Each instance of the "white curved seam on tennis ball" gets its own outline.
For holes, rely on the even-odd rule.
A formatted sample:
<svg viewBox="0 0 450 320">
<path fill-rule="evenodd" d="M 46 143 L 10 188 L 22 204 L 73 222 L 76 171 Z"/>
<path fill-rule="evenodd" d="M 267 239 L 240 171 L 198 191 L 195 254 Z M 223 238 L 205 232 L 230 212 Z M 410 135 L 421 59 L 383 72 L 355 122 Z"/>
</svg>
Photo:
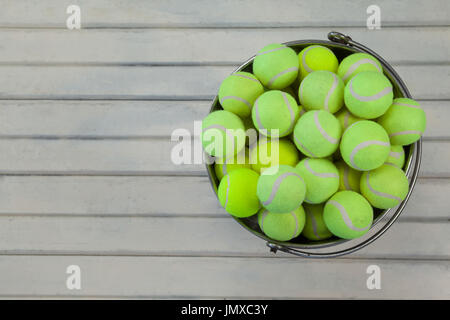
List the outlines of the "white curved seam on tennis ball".
<svg viewBox="0 0 450 320">
<path fill-rule="evenodd" d="M 226 96 L 221 98 L 223 99 L 220 99 L 220 103 L 223 105 L 225 100 L 234 99 L 232 100 L 237 100 L 244 103 L 248 108 L 250 111 L 251 109 L 251 103 L 245 99 L 241 97 L 235 96 L 229 95 L 231 96 Z"/>
<path fill-rule="evenodd" d="M 224 207 L 226 209 L 228 203 L 229 197 L 230 181 L 230 177 L 231 176 L 227 175 L 227 184 L 226 195 L 226 199 Z"/>
<path fill-rule="evenodd" d="M 370 96 L 362 96 L 355 92 L 353 88 L 353 82 L 354 78 L 351 78 L 349 86 L 349 90 L 352 96 L 356 99 L 362 102 L 368 102 L 377 100 L 392 92 L 393 88 L 389 86 L 387 87 L 375 94 Z"/>
<path fill-rule="evenodd" d="M 281 92 L 285 103 L 290 113 L 290 123 L 289 128 L 285 131 L 281 133 L 284 134 L 290 131 L 292 128 L 294 124 L 295 118 L 294 112 L 290 103 L 288 100 L 288 99 L 285 92 Z"/>
<path fill-rule="evenodd" d="M 331 52 L 332 52 L 331 50 L 325 47 L 317 45 L 312 45 L 314 46 L 311 46 L 303 52 L 302 59 L 302 64 L 305 69 L 308 73 L 315 71 L 309 67 L 306 62 L 306 54 L 311 50 L 315 48 L 320 48 L 325 49 Z"/>
<path fill-rule="evenodd" d="M 367 172 L 366 178 L 366 182 L 367 186 L 371 192 L 380 197 L 391 199 L 400 202 L 402 201 L 401 198 L 397 197 L 397 196 L 386 193 L 379 191 L 375 190 L 370 184 L 370 172 Z"/>
<path fill-rule="evenodd" d="M 307 170 L 312 174 L 315 176 L 322 178 L 340 178 L 334 173 L 327 172 L 325 173 L 317 172 L 312 169 L 309 163 L 309 159 L 307 159 L 304 161 L 304 165 Z"/>
<path fill-rule="evenodd" d="M 268 83 L 267 84 L 268 87 L 270 88 L 277 79 L 282 76 L 290 72 L 298 71 L 298 67 L 291 67 L 279 73 L 270 79 Z"/>
<path fill-rule="evenodd" d="M 370 64 L 376 68 L 379 72 L 383 72 L 382 71 L 377 63 L 371 59 L 367 58 L 364 58 L 351 65 L 345 74 L 342 79 L 344 81 L 351 76 L 356 69 L 360 66 L 364 64 Z"/>
<path fill-rule="evenodd" d="M 261 52 L 261 51 L 257 53 L 257 56 L 263 55 L 269 53 L 270 53 L 281 50 L 289 48 L 287 46 L 283 46 L 282 44 L 282 46 L 272 49 L 271 49 L 264 51 Z"/>
<path fill-rule="evenodd" d="M 255 82 L 260 83 L 257 79 L 251 77 L 246 75 L 235 73 L 233 73 L 232 76 L 236 76 L 244 78 Z"/>
<path fill-rule="evenodd" d="M 275 197 L 281 184 L 284 179 L 290 176 L 295 176 L 299 178 L 303 181 L 303 178 L 297 174 L 292 172 L 286 172 L 282 174 L 275 180 L 275 181 L 272 187 L 271 192 L 268 199 L 261 203 L 265 206 L 270 205 Z"/>
<path fill-rule="evenodd" d="M 347 190 L 353 190 L 350 186 L 348 178 L 349 172 L 349 167 L 345 166 L 344 165 L 344 170 L 343 175 L 344 185 Z"/>
<path fill-rule="evenodd" d="M 298 138 L 294 135 L 294 141 L 312 157 L 316 157 L 313 153 L 306 148 L 303 143 L 300 142 Z"/>
<path fill-rule="evenodd" d="M 299 99 L 302 104 L 303 104 L 303 86 L 304 82 L 303 81 L 300 83 L 299 92 Z"/>
<path fill-rule="evenodd" d="M 354 159 L 355 155 L 362 149 L 371 145 L 378 145 L 383 146 L 390 147 L 390 143 L 376 140 L 370 140 L 362 142 L 355 147 L 352 151 L 349 158 L 350 158 L 350 162 L 355 169 L 365 171 L 355 164 Z"/>
<path fill-rule="evenodd" d="M 422 109 L 420 105 L 415 105 L 407 104 L 399 102 L 394 102 L 393 105 L 398 106 L 410 107 L 413 108 L 422 110 Z"/>
<path fill-rule="evenodd" d="M 344 116 L 344 129 L 346 129 L 347 128 L 349 124 L 348 125 L 350 114 L 348 111 L 345 111 Z"/>
<path fill-rule="evenodd" d="M 313 214 L 309 209 L 305 208 L 306 213 L 310 219 L 311 221 L 313 233 L 315 237 L 319 240 L 320 240 L 320 237 L 317 232 L 317 223 Z"/>
<path fill-rule="evenodd" d="M 367 230 L 370 226 L 371 225 L 369 222 L 369 225 L 365 227 L 361 228 L 354 226 L 344 206 L 343 206 L 338 202 L 334 200 L 330 200 L 326 203 L 335 206 L 338 210 L 346 226 L 350 229 L 354 231 L 363 231 Z"/>
<path fill-rule="evenodd" d="M 391 151 L 389 154 L 390 157 L 396 158 L 398 159 L 401 155 L 401 153 L 399 152 L 395 152 Z"/>
<path fill-rule="evenodd" d="M 334 73 L 330 72 L 330 73 L 333 77 L 333 82 L 331 87 L 327 93 L 327 94 L 324 101 L 324 109 L 327 111 L 329 111 L 329 100 L 331 96 L 335 90 L 338 84 L 338 79 L 336 75 Z"/>
<path fill-rule="evenodd" d="M 337 144 L 338 142 L 338 140 L 330 136 L 321 125 L 319 120 L 318 115 L 319 111 L 315 111 L 314 114 L 314 118 L 315 124 L 317 128 L 321 134 L 326 140 L 332 144 Z"/>
<path fill-rule="evenodd" d="M 260 117 L 258 105 L 258 100 L 256 100 L 254 106 L 256 118 L 257 123 L 259 127 L 258 129 L 265 129 L 263 125 L 262 124 Z"/>
<path fill-rule="evenodd" d="M 261 216 L 261 224 L 260 226 L 263 232 L 265 232 L 264 229 L 264 221 L 268 214 L 269 213 L 268 210 L 264 210 Z"/>
<path fill-rule="evenodd" d="M 294 233 L 291 239 L 295 238 L 297 235 L 297 233 L 299 229 L 299 223 L 297 215 L 296 216 L 295 212 L 290 212 L 290 213 L 293 217 L 295 221 L 295 226 Z"/>
<path fill-rule="evenodd" d="M 417 130 L 409 130 L 407 131 L 402 131 L 390 134 L 389 137 L 393 137 L 401 135 L 416 134 L 421 135 L 422 133 L 421 131 Z"/>
</svg>

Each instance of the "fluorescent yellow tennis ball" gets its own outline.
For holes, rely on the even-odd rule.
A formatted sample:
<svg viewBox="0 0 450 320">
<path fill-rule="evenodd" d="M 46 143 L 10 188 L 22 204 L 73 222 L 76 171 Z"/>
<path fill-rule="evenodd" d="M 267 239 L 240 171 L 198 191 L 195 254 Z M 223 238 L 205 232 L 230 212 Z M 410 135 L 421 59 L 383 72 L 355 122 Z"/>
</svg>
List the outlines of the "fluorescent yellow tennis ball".
<svg viewBox="0 0 450 320">
<path fill-rule="evenodd" d="M 258 51 L 253 62 L 253 72 L 255 75 L 261 82 L 264 86 L 270 89 L 280 89 L 285 88 L 291 84 L 296 79 L 298 72 L 299 64 L 296 52 L 292 49 L 282 44 L 271 44 Z"/>
<path fill-rule="evenodd" d="M 361 171 L 366 171 L 375 169 L 385 163 L 389 155 L 390 149 L 390 145 L 389 138 L 385 130 L 380 125 L 373 121 L 364 120 L 356 122 L 352 125 L 343 133 L 340 146 L 340 150 L 342 157 L 347 164 L 354 169 Z"/>
<path fill-rule="evenodd" d="M 205 152 L 212 156 L 223 158 L 227 158 L 236 154 L 244 148 L 246 138 L 243 121 L 236 115 L 228 111 L 221 110 L 219 111 L 215 111 L 207 115 L 202 122 L 202 144 Z"/>
<path fill-rule="evenodd" d="M 324 240 L 329 238 L 333 235 L 328 229 L 323 219 L 323 214 L 324 204 L 320 204 L 314 205 L 305 203 L 303 206 L 305 213 L 306 220 L 305 221 L 305 225 L 303 229 L 302 234 L 307 239 L 316 241 L 320 240 Z"/>
<path fill-rule="evenodd" d="M 252 118 L 255 126 L 261 134 L 271 137 L 283 137 L 288 135 L 291 133 L 298 118 L 300 110 L 295 100 L 291 95 L 279 90 L 271 90 L 262 94 L 255 102 L 252 112 Z"/>
<path fill-rule="evenodd" d="M 379 72 L 369 71 L 364 71 L 352 77 L 345 87 L 344 92 L 344 98 L 345 104 L 351 113 L 358 117 L 366 119 L 373 119 L 379 117 L 385 113 L 393 102 L 393 87 L 388 78 Z"/>
<path fill-rule="evenodd" d="M 360 180 L 362 172 L 355 170 L 347 165 L 344 161 L 339 161 L 335 163 L 335 164 L 339 172 L 339 190 L 348 190 L 358 192 L 360 191 Z"/>
<path fill-rule="evenodd" d="M 347 108 L 343 107 L 342 109 L 335 114 L 336 117 L 339 121 L 341 125 L 342 129 L 342 131 L 345 131 L 349 126 L 358 121 L 362 120 L 364 119 L 355 116 L 351 113 L 349 112 Z"/>
<path fill-rule="evenodd" d="M 299 76 L 300 80 L 304 79 L 308 74 L 314 71 L 323 70 L 332 71 L 330 72 L 336 73 L 338 66 L 338 61 L 334 53 L 329 49 L 323 46 L 319 45 L 312 45 L 305 48 L 299 53 L 298 57 L 300 65 L 300 69 Z"/>
<path fill-rule="evenodd" d="M 220 203 L 228 213 L 236 217 L 243 218 L 251 216 L 257 213 L 261 206 L 256 193 L 259 176 L 255 171 L 248 169 L 242 168 L 233 171 L 223 177 L 219 185 L 218 192 L 218 196 Z"/>
<path fill-rule="evenodd" d="M 290 212 L 286 213 L 274 213 L 270 212 L 266 209 L 262 209 L 258 214 L 258 223 L 262 231 L 270 238 L 279 241 L 288 241 L 293 239 L 299 236 L 303 229 L 305 224 L 305 213 L 301 205 L 300 207 Z"/>
<path fill-rule="evenodd" d="M 387 159 L 385 164 L 391 164 L 401 169 L 403 168 L 405 161 L 405 152 L 403 148 L 403 146 L 395 145 L 391 145 L 391 148 L 388 159 Z"/>
<path fill-rule="evenodd" d="M 337 150 L 339 146 L 339 142 L 342 132 L 341 127 L 337 119 L 330 113 L 323 110 L 316 110 L 312 111 L 309 111 L 302 115 L 295 126 L 293 135 L 296 146 L 302 153 L 309 157 L 320 158 L 329 156 Z"/>
<path fill-rule="evenodd" d="M 360 185 L 361 193 L 370 203 L 374 207 L 382 209 L 388 209 L 396 206 L 405 199 L 409 189 L 409 182 L 404 172 L 396 166 L 388 164 L 386 164 L 374 170 L 366 172 L 361 176 Z"/>
<path fill-rule="evenodd" d="M 419 103 L 414 100 L 406 98 L 397 98 L 382 117 L 378 119 L 378 123 L 384 127 L 390 138 L 392 144 L 397 145 L 407 145 L 415 142 L 420 139 L 426 127 L 426 115 Z"/>
<path fill-rule="evenodd" d="M 299 88 L 299 99 L 302 106 L 307 110 L 318 110 L 322 109 L 331 113 L 337 112 L 344 105 L 344 83 L 337 75 L 332 72 L 324 70 L 310 72 L 302 81 Z"/>
<path fill-rule="evenodd" d="M 256 99 L 264 92 L 262 84 L 259 81 L 253 74 L 246 72 L 236 72 L 225 78 L 220 86 L 218 94 L 219 101 L 223 109 L 234 113 L 241 117 L 247 117 L 251 114 L 251 110 Z"/>
<path fill-rule="evenodd" d="M 339 65 L 337 72 L 338 76 L 343 80 L 345 84 L 354 76 L 359 73 L 366 71 L 373 71 L 383 73 L 382 67 L 379 61 L 374 57 L 366 53 L 355 53 L 350 55 L 343 59 Z"/>
<path fill-rule="evenodd" d="M 367 233 L 371 226 L 373 221 L 373 209 L 367 200 L 361 194 L 351 191 L 339 191 L 330 198 L 325 204 L 323 217 L 326 225 L 333 234 L 341 238 L 348 239 L 358 238 Z"/>
<path fill-rule="evenodd" d="M 223 158 L 216 158 L 214 167 L 217 178 L 221 180 L 223 176 L 235 170 L 240 168 L 244 168 L 251 169 L 249 158 L 249 152 L 247 148 L 245 148 L 236 155 L 227 159 Z"/>
<path fill-rule="evenodd" d="M 290 140 L 284 139 L 275 139 L 271 140 L 267 139 L 261 139 L 250 148 L 250 161 L 252 169 L 259 173 L 270 167 L 278 165 L 284 165 L 295 166 L 299 162 L 300 158 L 299 152 L 295 146 Z"/>
</svg>

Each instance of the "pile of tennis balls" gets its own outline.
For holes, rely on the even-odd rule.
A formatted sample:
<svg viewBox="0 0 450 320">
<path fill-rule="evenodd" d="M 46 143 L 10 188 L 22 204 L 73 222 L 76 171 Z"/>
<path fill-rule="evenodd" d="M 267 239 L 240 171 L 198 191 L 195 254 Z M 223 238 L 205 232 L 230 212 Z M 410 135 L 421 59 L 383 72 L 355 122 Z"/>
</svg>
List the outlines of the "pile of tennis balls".
<svg viewBox="0 0 450 320">
<path fill-rule="evenodd" d="M 395 98 L 392 84 L 384 74 L 380 62 L 374 57 L 365 53 L 350 54 L 339 62 L 333 51 L 322 45 L 311 45 L 296 53 L 293 49 L 281 44 L 271 44 L 260 50 L 253 59 L 253 72 L 234 72 L 223 81 L 218 92 L 218 99 L 223 109 L 210 113 L 202 122 L 202 142 L 205 152 L 215 158 L 215 173 L 220 182 L 218 189 L 218 199 L 228 213 L 239 218 L 257 218 L 261 230 L 267 237 L 281 242 L 290 241 L 300 236 L 312 241 L 324 240 L 334 236 L 345 239 L 352 239 L 363 236 L 371 227 L 374 217 L 374 209 L 388 209 L 396 206 L 404 200 L 409 190 L 409 183 L 404 171 L 405 155 L 404 147 L 419 140 L 426 127 L 426 116 L 418 102 L 408 98 Z M 256 127 L 258 137 L 247 147 L 249 140 L 245 131 Z M 262 148 L 266 150 L 266 162 L 260 160 Z M 271 154 L 271 150 L 278 150 L 278 154 Z"/>
</svg>

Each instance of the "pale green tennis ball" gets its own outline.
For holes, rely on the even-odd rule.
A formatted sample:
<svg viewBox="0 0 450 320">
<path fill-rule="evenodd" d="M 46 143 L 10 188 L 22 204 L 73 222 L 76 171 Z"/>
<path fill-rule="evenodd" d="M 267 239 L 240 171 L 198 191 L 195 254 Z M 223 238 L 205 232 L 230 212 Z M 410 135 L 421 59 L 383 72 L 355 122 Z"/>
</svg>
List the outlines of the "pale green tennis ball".
<svg viewBox="0 0 450 320">
<path fill-rule="evenodd" d="M 373 71 L 383 73 L 382 67 L 379 61 L 374 57 L 366 53 L 355 53 L 350 55 L 343 59 L 339 65 L 337 72 L 338 76 L 343 80 L 345 84 L 354 76 L 359 73 L 366 71 Z"/>
<path fill-rule="evenodd" d="M 214 167 L 217 178 L 221 180 L 223 176 L 237 169 L 244 168 L 251 169 L 249 158 L 249 152 L 246 147 L 242 151 L 232 157 L 228 158 L 229 159 L 223 158 L 216 158 Z"/>
<path fill-rule="evenodd" d="M 345 104 L 351 113 L 358 117 L 366 119 L 373 119 L 379 117 L 385 113 L 393 102 L 393 87 L 388 78 L 379 72 L 369 71 L 364 71 L 352 77 L 345 87 L 344 92 L 344 98 Z"/>
<path fill-rule="evenodd" d="M 340 123 L 343 131 L 345 131 L 349 126 L 358 121 L 362 120 L 364 119 L 355 116 L 350 112 L 349 112 L 347 108 L 343 107 L 340 111 L 335 114 L 336 117 Z"/>
<path fill-rule="evenodd" d="M 330 161 L 326 159 L 321 159 L 305 158 L 295 167 L 300 173 L 304 180 L 306 185 L 306 193 L 304 201 L 311 204 L 318 204 L 324 202 L 336 192 L 338 191 L 339 185 L 339 174 L 335 165 Z"/>
<path fill-rule="evenodd" d="M 344 105 L 344 83 L 337 75 L 332 72 L 324 70 L 316 71 L 310 73 L 304 78 L 299 87 L 299 96 L 300 104 L 307 110 L 318 110 L 322 109 L 332 113 L 337 112 Z"/>
<path fill-rule="evenodd" d="M 348 190 L 358 192 L 360 191 L 360 180 L 362 172 L 355 170 L 347 165 L 344 161 L 341 160 L 335 163 L 339 173 L 339 190 Z"/>
<path fill-rule="evenodd" d="M 390 145 L 389 138 L 385 130 L 380 125 L 373 121 L 364 120 L 356 122 L 352 125 L 343 133 L 340 146 L 340 150 L 342 157 L 347 164 L 354 169 L 361 171 L 366 171 L 375 169 L 385 163 L 389 155 L 390 149 Z"/>
<path fill-rule="evenodd" d="M 296 79 L 298 72 L 299 64 L 296 52 L 292 49 L 282 44 L 271 44 L 258 51 L 253 62 L 253 72 L 255 75 L 261 82 L 264 86 L 270 89 L 281 89 L 287 87 Z"/>
<path fill-rule="evenodd" d="M 272 239 L 279 241 L 288 241 L 293 239 L 299 236 L 303 229 L 305 224 L 305 214 L 304 210 L 301 206 L 296 209 L 290 212 L 286 213 L 274 213 L 270 212 L 266 209 L 262 209 L 258 214 L 258 223 L 261 229 L 265 235 Z"/>
<path fill-rule="evenodd" d="M 365 172 L 362 176 L 360 182 L 360 187 L 362 195 L 369 201 L 372 206 L 382 209 L 388 209 L 396 206 L 405 199 L 409 189 L 409 182 L 404 172 L 400 169 L 393 165 L 386 164 L 372 171 Z"/>
<path fill-rule="evenodd" d="M 328 228 L 335 236 L 346 239 L 352 239 L 360 237 L 367 233 L 371 226 L 373 221 L 373 209 L 367 200 L 361 195 L 353 191 L 339 191 L 326 202 L 323 215 L 325 223 Z"/>
<path fill-rule="evenodd" d="M 253 74 L 246 72 L 236 72 L 227 77 L 221 84 L 218 93 L 219 101 L 223 109 L 234 113 L 241 117 L 247 117 L 251 114 L 251 110 L 255 101 L 264 91 L 262 84 L 259 81 Z"/>
<path fill-rule="evenodd" d="M 278 165 L 284 165 L 295 166 L 300 160 L 300 156 L 298 151 L 294 144 L 290 140 L 284 139 L 276 139 L 272 140 L 266 139 L 261 139 L 250 148 L 250 162 L 252 169 L 259 173 L 270 167 Z"/>
<path fill-rule="evenodd" d="M 257 99 L 252 110 L 252 118 L 255 126 L 261 134 L 271 137 L 283 137 L 289 135 L 293 130 L 295 124 L 299 116 L 299 112 L 300 110 L 295 100 L 291 95 L 279 90 L 272 90 L 264 93 Z"/>
<path fill-rule="evenodd" d="M 313 111 L 309 111 L 300 117 L 295 126 L 293 135 L 295 144 L 300 151 L 308 157 L 319 158 L 330 156 L 338 149 L 342 131 L 339 121 L 330 113 L 323 110 L 315 110 Z"/>
<path fill-rule="evenodd" d="M 388 133 L 392 144 L 397 145 L 407 145 L 415 142 L 420 139 L 426 128 L 426 117 L 425 113 L 418 102 L 414 100 L 406 98 L 398 98 L 393 101 L 393 103 L 387 111 L 377 122 L 382 125 Z"/>
<path fill-rule="evenodd" d="M 401 169 L 402 169 L 405 162 L 405 152 L 403 148 L 403 146 L 397 145 L 391 145 L 391 148 L 388 159 L 386 160 L 386 164 L 392 164 Z"/>
<path fill-rule="evenodd" d="M 293 167 L 285 165 L 281 165 L 268 168 L 262 173 L 258 181 L 257 188 L 257 195 L 262 205 L 271 212 L 278 213 L 284 213 L 292 211 L 298 208 L 302 203 L 304 199 L 306 191 L 305 183 L 298 171 Z"/>
<path fill-rule="evenodd" d="M 324 204 L 311 205 L 313 204 L 304 204 L 303 206 L 305 213 L 306 220 L 305 225 L 301 234 L 306 238 L 310 240 L 324 240 L 329 238 L 333 235 L 328 229 L 323 219 L 323 214 Z"/>
<path fill-rule="evenodd" d="M 259 176 L 255 171 L 248 169 L 242 168 L 233 171 L 223 177 L 219 185 L 218 192 L 218 196 L 220 203 L 228 213 L 236 217 L 243 218 L 251 216 L 257 213 L 261 206 L 256 193 Z"/>
<path fill-rule="evenodd" d="M 207 115 L 202 122 L 202 144 L 205 152 L 212 156 L 223 158 L 227 158 L 236 154 L 244 148 L 246 138 L 243 121 L 236 115 L 228 111 L 222 110 L 215 111 Z"/>
<path fill-rule="evenodd" d="M 338 61 L 334 53 L 329 49 L 323 46 L 319 45 L 312 45 L 305 48 L 299 53 L 298 57 L 300 65 L 300 69 L 299 76 L 300 80 L 304 79 L 308 74 L 314 71 L 323 70 L 332 71 L 330 72 L 336 73 L 338 66 Z"/>
</svg>

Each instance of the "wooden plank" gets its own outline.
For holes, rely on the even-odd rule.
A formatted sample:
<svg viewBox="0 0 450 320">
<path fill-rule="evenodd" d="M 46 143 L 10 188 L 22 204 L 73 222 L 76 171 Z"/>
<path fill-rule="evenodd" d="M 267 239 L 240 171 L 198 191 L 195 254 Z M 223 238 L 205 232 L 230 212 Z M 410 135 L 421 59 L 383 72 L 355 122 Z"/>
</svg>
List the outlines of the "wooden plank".
<svg viewBox="0 0 450 320">
<path fill-rule="evenodd" d="M 264 242 L 244 229 L 230 217 L 222 218 L 183 217 L 35 217 L 1 216 L 0 223 L 0 254 L 65 254 L 114 255 L 172 255 L 229 256 L 269 256 L 269 251 Z M 411 258 L 450 259 L 450 222 L 425 222 L 398 222 L 391 229 L 375 242 L 362 250 L 352 254 L 352 257 L 388 258 Z"/>
<path fill-rule="evenodd" d="M 0 215 L 33 215 L 108 216 L 161 216 L 165 217 L 174 216 L 186 217 L 193 216 L 227 217 L 228 215 L 220 206 L 207 178 L 203 177 L 115 177 L 77 176 L 73 177 L 61 176 L 3 176 L 0 180 Z M 400 219 L 409 220 L 448 220 L 448 204 L 443 200 L 450 192 L 450 180 L 444 179 L 426 179 L 420 178 L 406 208 Z M 168 198 L 177 199 L 177 201 L 167 201 Z M 433 202 L 433 207 L 428 206 Z"/>
<path fill-rule="evenodd" d="M 16 101 L 2 100 L 0 104 L 0 119 L 5 119 L 0 128 L 0 137 L 44 137 L 115 138 L 162 137 L 169 137 L 176 128 L 185 128 L 192 132 L 194 121 L 199 121 L 209 112 L 211 101 L 53 101 L 49 100 L 39 101 Z M 420 102 L 426 112 L 428 124 L 425 134 L 425 139 L 450 139 L 450 132 L 447 125 L 446 119 L 450 118 L 450 101 L 427 101 Z"/>
<path fill-rule="evenodd" d="M 0 296 L 56 296 L 87 297 L 91 296 L 145 298 L 349 298 L 446 299 L 450 297 L 449 261 L 412 261 L 399 261 L 377 260 L 326 260 L 322 261 L 291 258 L 275 259 L 251 258 L 148 257 L 103 257 L 77 256 L 1 256 L 0 261 Z M 67 267 L 74 264 L 81 267 L 81 290 L 68 290 L 65 285 Z M 378 265 L 381 271 L 381 290 L 368 290 L 366 284 L 369 275 L 365 272 L 370 265 Z"/>
<path fill-rule="evenodd" d="M 23 64 L 81 63 L 86 64 L 231 64 L 239 64 L 253 55 L 258 50 L 269 43 L 308 39 L 317 39 L 326 40 L 328 30 L 321 27 L 317 28 L 303 27 L 305 28 L 239 29 L 147 29 L 81 30 L 73 33 L 66 30 L 44 29 L 25 30 L 21 29 L 8 29 L 0 30 L 3 46 L 0 62 L 4 64 L 12 63 Z M 401 64 L 422 62 L 431 63 L 448 62 L 450 48 L 449 27 L 405 28 L 383 28 L 375 32 L 360 26 L 360 28 L 340 28 L 339 30 L 376 51 L 391 63 Z M 101 42 L 101 49 L 97 48 Z"/>
<path fill-rule="evenodd" d="M 132 7 L 127 0 L 98 0 L 94 2 L 86 0 L 79 0 L 69 3 L 80 5 L 82 14 L 82 27 L 182 27 L 186 26 L 205 27 L 242 26 L 246 27 L 311 26 L 365 26 L 368 15 L 366 11 L 367 7 L 373 3 L 369 1 L 356 2 L 349 0 L 303 2 L 288 0 L 274 2 L 269 0 L 259 1 L 254 0 L 242 2 L 237 0 L 229 1 L 210 1 L 200 0 L 190 1 L 188 7 L 180 0 L 156 0 L 150 2 L 145 0 L 135 0 Z M 4 4 L 0 17 L 1 27 L 26 26 L 52 27 L 65 28 L 67 3 L 56 0 L 39 1 L 9 1 Z M 382 26 L 393 25 L 397 26 L 410 25 L 448 25 L 450 20 L 448 3 L 444 0 L 436 0 L 425 7 L 419 0 L 409 1 L 398 1 L 378 0 L 377 5 L 381 8 Z"/>
<path fill-rule="evenodd" d="M 200 152 L 198 158 L 202 156 L 201 146 L 198 140 L 196 146 L 192 145 L 190 164 L 177 164 L 172 161 L 172 153 L 178 141 L 170 141 L 169 138 L 161 139 L 148 138 L 144 139 L 81 140 L 77 139 L 55 139 L 0 139 L 0 154 L 6 155 L 0 158 L 0 172 L 7 174 L 69 174 L 98 175 L 171 175 L 175 174 L 184 175 L 206 175 L 204 164 L 194 164 L 194 147 Z M 425 141 L 423 145 L 421 175 L 425 177 L 450 177 L 450 164 L 447 160 L 450 156 L 450 141 Z"/>
<path fill-rule="evenodd" d="M 159 66 L 146 67 L 138 66 L 35 66 L 1 66 L 0 71 L 2 75 L 0 79 L 0 99 L 146 99 L 164 99 L 175 100 L 210 99 L 215 95 L 222 80 L 233 71 L 234 67 L 228 66 L 179 66 L 175 67 Z M 407 84 L 414 97 L 418 99 L 450 99 L 450 87 L 446 85 L 450 71 L 450 65 L 403 65 L 396 68 Z"/>
</svg>

